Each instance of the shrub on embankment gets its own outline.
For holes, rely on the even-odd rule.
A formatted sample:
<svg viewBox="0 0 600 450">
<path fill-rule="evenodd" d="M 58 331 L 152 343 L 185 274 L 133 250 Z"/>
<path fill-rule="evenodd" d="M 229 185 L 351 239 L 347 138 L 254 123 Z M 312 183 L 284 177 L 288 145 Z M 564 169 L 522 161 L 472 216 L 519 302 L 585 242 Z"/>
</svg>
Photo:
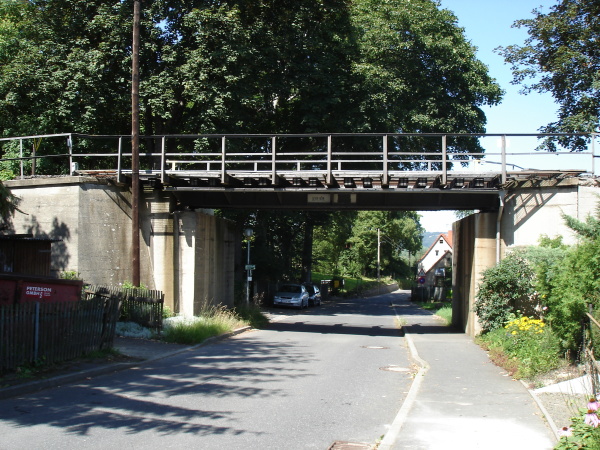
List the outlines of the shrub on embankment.
<svg viewBox="0 0 600 450">
<path fill-rule="evenodd" d="M 582 347 L 585 315 L 588 310 L 597 310 L 600 302 L 600 210 L 596 210 L 596 217 L 588 217 L 585 223 L 564 215 L 567 225 L 577 233 L 579 238 L 577 245 L 569 246 L 562 243 L 561 237 L 554 238 L 542 237 L 538 246 L 514 251 L 498 264 L 484 272 L 478 290 L 474 308 L 483 330 L 480 340 L 490 351 L 494 359 L 518 375 L 526 376 L 549 369 L 560 360 L 560 356 L 566 356 L 572 360 L 580 358 L 579 351 Z M 507 326 L 517 320 L 539 321 L 544 324 L 543 329 L 537 336 L 528 336 L 529 330 Z"/>
</svg>

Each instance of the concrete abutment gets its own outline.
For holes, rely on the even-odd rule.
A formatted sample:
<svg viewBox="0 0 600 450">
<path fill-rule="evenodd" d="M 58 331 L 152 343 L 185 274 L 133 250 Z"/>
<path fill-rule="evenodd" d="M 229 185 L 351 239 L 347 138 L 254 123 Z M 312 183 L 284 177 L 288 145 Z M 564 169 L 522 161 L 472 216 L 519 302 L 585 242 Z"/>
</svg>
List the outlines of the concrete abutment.
<svg viewBox="0 0 600 450">
<path fill-rule="evenodd" d="M 39 237 L 50 237 L 61 241 L 52 246 L 52 270 L 54 275 L 66 271 L 75 271 L 87 284 L 116 285 L 131 280 L 131 193 L 129 187 L 93 177 L 63 177 L 59 178 L 20 180 L 4 182 L 21 201 L 19 208 L 26 214 L 17 213 L 11 222 L 14 233 L 29 233 Z M 157 190 L 142 192 L 140 210 L 140 264 L 141 282 L 149 288 L 165 292 L 165 304 L 174 311 L 190 315 L 198 314 L 206 304 L 234 305 L 234 281 L 236 233 L 234 224 L 214 216 L 208 211 L 174 211 L 174 201 L 170 194 Z"/>
</svg>

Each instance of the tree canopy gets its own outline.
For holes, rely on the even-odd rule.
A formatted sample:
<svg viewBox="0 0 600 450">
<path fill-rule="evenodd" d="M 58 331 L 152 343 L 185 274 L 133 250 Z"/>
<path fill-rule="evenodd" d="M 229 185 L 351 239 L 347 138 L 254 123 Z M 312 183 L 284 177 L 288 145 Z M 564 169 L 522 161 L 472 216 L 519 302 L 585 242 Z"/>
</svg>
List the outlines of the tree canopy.
<svg viewBox="0 0 600 450">
<path fill-rule="evenodd" d="M 278 2 L 256 1 L 157 0 L 143 2 L 140 88 L 143 134 L 222 132 L 226 133 L 345 132 L 484 132 L 485 118 L 480 106 L 499 102 L 502 91 L 475 56 L 475 48 L 466 40 L 455 16 L 431 0 L 291 0 Z M 70 131 L 97 134 L 126 134 L 130 131 L 131 1 L 69 0 L 33 0 L 0 2 L 0 128 L 2 136 L 41 134 Z"/>
<path fill-rule="evenodd" d="M 233 0 L 150 0 L 142 2 L 140 65 L 141 134 L 232 133 L 328 133 L 379 132 L 484 133 L 486 120 L 482 107 L 500 102 L 502 91 L 475 54 L 475 49 L 466 39 L 453 14 L 434 0 Z M 132 0 L 17 0 L 0 2 L 0 136 L 18 136 L 67 132 L 96 134 L 130 134 Z M 340 214 L 322 219 L 303 211 L 292 214 L 262 211 L 237 213 L 239 223 L 256 222 L 256 257 L 264 259 L 265 276 L 295 277 L 309 265 L 307 240 L 312 238 L 312 227 L 317 227 L 315 250 L 323 255 L 338 255 L 337 269 L 359 273 L 373 272 L 374 230 L 381 229 L 386 238 L 382 244 L 385 267 L 398 273 L 404 268 L 392 266 L 401 250 L 416 253 L 421 231 L 414 215 L 395 213 L 348 213 L 351 217 Z M 448 141 L 449 153 L 483 151 L 475 138 Z M 403 151 L 440 151 L 439 144 L 416 138 L 404 142 Z M 349 257 L 356 258 L 357 267 L 342 266 Z M 341 232 L 337 237 L 329 233 L 336 228 Z M 5 146 L 2 152 L 19 150 Z M 353 149 L 352 139 L 343 144 Z M 331 228 L 318 228 L 323 221 Z"/>
<path fill-rule="evenodd" d="M 525 28 L 529 35 L 523 46 L 516 45 L 500 48 L 500 52 L 513 69 L 513 84 L 524 84 L 524 94 L 533 91 L 550 93 L 559 105 L 558 120 L 541 128 L 540 131 L 550 133 L 596 132 L 600 123 L 600 5 L 597 1 L 575 0 L 562 0 L 545 13 L 538 9 L 533 11 L 534 18 L 516 21 L 514 27 Z M 545 141 L 546 147 L 552 151 L 557 151 L 557 144 L 575 150 L 584 150 L 588 139 L 577 137 L 562 137 L 558 139 L 549 138 Z"/>
</svg>

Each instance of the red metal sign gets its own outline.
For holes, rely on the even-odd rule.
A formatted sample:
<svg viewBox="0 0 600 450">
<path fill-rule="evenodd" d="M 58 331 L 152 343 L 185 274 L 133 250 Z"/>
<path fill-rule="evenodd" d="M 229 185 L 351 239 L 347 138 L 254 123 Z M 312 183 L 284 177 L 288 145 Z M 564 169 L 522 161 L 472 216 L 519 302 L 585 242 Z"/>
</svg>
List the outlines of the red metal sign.
<svg viewBox="0 0 600 450">
<path fill-rule="evenodd" d="M 34 302 L 42 302 L 46 303 L 70 301 L 80 301 L 83 281 L 77 280 L 68 280 L 44 278 L 32 277 L 20 277 L 16 276 L 0 275 L 0 305 L 8 304 Z"/>
</svg>

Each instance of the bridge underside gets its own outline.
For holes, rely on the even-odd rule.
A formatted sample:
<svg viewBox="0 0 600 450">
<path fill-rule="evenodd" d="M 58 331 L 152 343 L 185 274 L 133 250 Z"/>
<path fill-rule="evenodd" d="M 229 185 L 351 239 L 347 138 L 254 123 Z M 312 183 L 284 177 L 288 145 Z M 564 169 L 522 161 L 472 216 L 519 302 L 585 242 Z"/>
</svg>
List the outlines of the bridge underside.
<svg viewBox="0 0 600 450">
<path fill-rule="evenodd" d="M 212 177 L 196 172 L 184 174 L 170 174 L 168 182 L 162 186 L 164 190 L 172 192 L 182 206 L 193 208 L 229 208 L 331 210 L 350 209 L 373 210 L 469 210 L 496 211 L 499 205 L 498 193 L 499 181 L 497 174 L 460 174 L 443 179 L 439 174 L 407 174 L 383 179 L 380 174 L 369 174 L 337 176 L 328 181 L 323 177 L 316 177 L 314 173 L 303 174 L 297 173 L 260 176 L 248 174 L 229 174 L 225 177 Z"/>
<path fill-rule="evenodd" d="M 499 203 L 498 190 L 469 190 L 461 191 L 430 189 L 413 189 L 409 190 L 389 189 L 348 189 L 306 190 L 274 188 L 269 190 L 261 189 L 245 188 L 176 188 L 171 189 L 181 205 L 194 209 L 199 208 L 297 209 L 310 210 L 332 210 L 349 209 L 372 210 L 465 210 L 478 209 L 484 211 L 494 211 L 498 209 Z"/>
</svg>

